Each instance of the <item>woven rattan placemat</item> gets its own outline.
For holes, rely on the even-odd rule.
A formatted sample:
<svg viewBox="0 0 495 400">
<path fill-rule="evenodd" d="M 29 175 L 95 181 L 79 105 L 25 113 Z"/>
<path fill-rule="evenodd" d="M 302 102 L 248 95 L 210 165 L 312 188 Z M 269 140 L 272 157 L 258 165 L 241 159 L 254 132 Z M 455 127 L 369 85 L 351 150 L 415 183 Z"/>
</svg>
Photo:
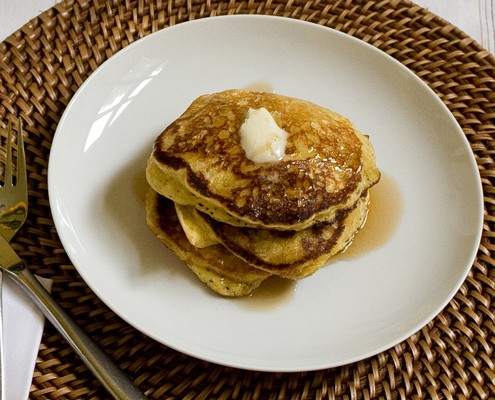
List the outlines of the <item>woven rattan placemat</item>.
<svg viewBox="0 0 495 400">
<path fill-rule="evenodd" d="M 54 279 L 53 296 L 129 375 L 150 399 L 315 399 L 332 398 L 355 399 L 388 398 L 495 399 L 495 260 L 493 256 L 495 247 L 495 58 L 458 29 L 407 0 L 252 1 L 70 0 L 58 4 L 30 22 L 0 44 L 0 118 L 25 118 L 30 200 L 30 217 L 13 244 L 37 273 Z M 203 362 L 170 349 L 148 338 L 121 320 L 98 299 L 79 276 L 64 252 L 53 225 L 48 202 L 47 185 L 47 166 L 51 143 L 58 122 L 71 97 L 88 76 L 104 61 L 130 43 L 157 30 L 192 19 L 234 13 L 259 13 L 302 19 L 334 28 L 366 41 L 393 56 L 427 82 L 451 110 L 467 136 L 478 163 L 484 187 L 485 221 L 482 244 L 468 277 L 457 294 L 444 311 L 419 332 L 395 347 L 374 357 L 344 367 L 305 373 L 261 373 L 238 370 Z M 110 397 L 53 327 L 47 322 L 39 352 L 30 393 L 30 399 L 106 399 Z"/>
</svg>

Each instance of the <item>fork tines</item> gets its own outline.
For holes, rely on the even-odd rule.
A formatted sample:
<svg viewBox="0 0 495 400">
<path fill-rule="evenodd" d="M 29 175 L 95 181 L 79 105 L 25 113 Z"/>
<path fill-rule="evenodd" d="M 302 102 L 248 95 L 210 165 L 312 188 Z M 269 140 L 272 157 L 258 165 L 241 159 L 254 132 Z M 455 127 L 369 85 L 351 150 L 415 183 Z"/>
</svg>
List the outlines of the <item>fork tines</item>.
<svg viewBox="0 0 495 400">
<path fill-rule="evenodd" d="M 16 176 L 16 184 L 26 181 L 25 154 L 23 138 L 23 121 L 20 117 L 18 121 L 17 144 Z M 7 130 L 6 158 L 4 170 L 4 187 L 13 186 L 12 159 L 13 150 L 12 149 L 12 123 L 9 119 L 8 123 Z"/>
</svg>

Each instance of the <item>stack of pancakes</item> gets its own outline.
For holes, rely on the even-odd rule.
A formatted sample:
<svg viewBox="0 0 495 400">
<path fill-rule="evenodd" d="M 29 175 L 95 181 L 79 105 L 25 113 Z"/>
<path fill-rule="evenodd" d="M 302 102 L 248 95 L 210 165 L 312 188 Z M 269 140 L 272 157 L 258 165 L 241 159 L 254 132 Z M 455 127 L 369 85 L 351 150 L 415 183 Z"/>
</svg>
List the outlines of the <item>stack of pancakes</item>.
<svg viewBox="0 0 495 400">
<path fill-rule="evenodd" d="M 236 90 L 201 96 L 195 100 L 186 111 L 157 137 L 147 167 L 147 179 L 150 186 L 146 203 L 148 225 L 154 234 L 183 260 L 200 279 L 216 292 L 226 296 L 240 296 L 250 294 L 269 276 L 274 275 L 294 280 L 309 276 L 325 264 L 328 259 L 348 246 L 366 218 L 369 200 L 368 189 L 380 179 L 380 173 L 376 166 L 374 152 L 368 137 L 358 132 L 349 120 L 336 113 L 306 101 L 271 93 Z M 278 126 L 288 133 L 285 152 L 281 160 L 261 163 L 249 159 L 240 143 L 240 129 L 250 109 L 267 109 Z"/>
</svg>

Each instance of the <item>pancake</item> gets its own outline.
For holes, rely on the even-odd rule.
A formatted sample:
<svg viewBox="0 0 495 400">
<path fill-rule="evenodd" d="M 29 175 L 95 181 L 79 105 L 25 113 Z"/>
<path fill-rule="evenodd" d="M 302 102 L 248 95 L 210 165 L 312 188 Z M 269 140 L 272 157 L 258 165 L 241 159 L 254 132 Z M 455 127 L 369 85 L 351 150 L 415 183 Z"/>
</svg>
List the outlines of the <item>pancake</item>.
<svg viewBox="0 0 495 400">
<path fill-rule="evenodd" d="M 306 101 L 276 94 L 241 90 L 229 90 L 198 97 L 186 111 L 156 138 L 146 169 L 146 177 L 151 187 L 146 200 L 147 222 L 153 233 L 185 262 L 198 278 L 214 291 L 224 296 L 242 296 L 251 294 L 271 274 L 294 280 L 308 277 L 325 265 L 332 256 L 346 249 L 366 220 L 369 201 L 369 188 L 378 182 L 380 175 L 369 138 L 357 130 L 349 120 L 334 112 Z"/>
<path fill-rule="evenodd" d="M 174 204 L 171 200 L 159 195 L 154 191 L 150 189 L 146 197 L 146 213 L 147 223 L 150 229 L 161 241 L 167 247 L 186 263 L 195 275 L 211 289 L 215 292 L 228 297 L 246 296 L 253 292 L 265 279 L 269 277 L 270 273 L 253 267 L 234 255 L 221 245 L 212 245 L 202 249 L 194 247 L 189 241 L 183 231 L 176 212 Z"/>
<path fill-rule="evenodd" d="M 202 248 L 221 243 L 210 225 L 201 213 L 191 206 L 186 206 L 175 203 L 175 208 L 179 221 L 188 240 L 194 247 Z"/>
<path fill-rule="evenodd" d="M 222 243 L 228 250 L 241 259 L 253 266 L 264 270 L 274 275 L 294 280 L 304 278 L 311 275 L 324 265 L 332 256 L 344 250 L 352 241 L 355 235 L 364 223 L 367 215 L 369 200 L 369 193 L 362 196 L 351 210 L 344 211 L 333 221 L 319 223 L 303 230 L 295 231 L 284 231 L 265 229 L 237 227 L 217 221 L 191 207 L 180 207 L 183 213 L 181 221 L 182 226 L 185 231 L 194 231 L 195 235 L 189 240 L 193 243 Z"/>
<path fill-rule="evenodd" d="M 303 230 L 319 222 L 335 220 L 341 212 L 351 209 L 366 191 L 379 180 L 380 173 L 376 167 L 374 152 L 368 137 L 357 131 L 349 120 L 334 112 L 306 101 L 271 93 L 230 90 L 202 96 L 195 100 L 186 111 L 157 137 L 147 168 L 147 180 L 155 191 L 179 204 L 192 206 L 216 220 L 234 226 L 286 230 Z M 256 109 L 263 108 L 268 110 L 280 128 L 288 133 L 286 151 L 280 161 L 257 163 L 247 158 L 240 143 L 239 130 L 250 108 Z"/>
</svg>

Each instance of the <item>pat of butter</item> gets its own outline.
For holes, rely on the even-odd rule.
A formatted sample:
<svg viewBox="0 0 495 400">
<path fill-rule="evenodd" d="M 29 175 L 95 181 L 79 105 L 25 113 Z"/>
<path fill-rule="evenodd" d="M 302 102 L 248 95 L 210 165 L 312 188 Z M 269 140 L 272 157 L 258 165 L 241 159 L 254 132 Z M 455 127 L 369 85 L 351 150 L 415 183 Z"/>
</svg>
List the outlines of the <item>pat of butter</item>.
<svg viewBox="0 0 495 400">
<path fill-rule="evenodd" d="M 288 134 L 278 126 L 269 111 L 265 108 L 255 109 L 249 108 L 246 119 L 240 128 L 240 143 L 245 152 L 247 158 L 255 162 L 260 163 L 278 161 L 284 157 Z"/>
</svg>

